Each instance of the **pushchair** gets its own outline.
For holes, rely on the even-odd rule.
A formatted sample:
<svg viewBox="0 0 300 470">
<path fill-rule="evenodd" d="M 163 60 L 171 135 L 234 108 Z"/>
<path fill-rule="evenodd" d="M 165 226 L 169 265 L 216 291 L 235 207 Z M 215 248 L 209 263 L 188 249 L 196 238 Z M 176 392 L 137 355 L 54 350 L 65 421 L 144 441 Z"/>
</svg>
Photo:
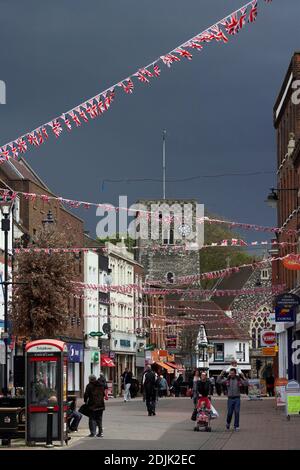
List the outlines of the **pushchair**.
<svg viewBox="0 0 300 470">
<path fill-rule="evenodd" d="M 197 408 L 197 412 L 196 421 L 194 429 L 195 432 L 199 432 L 201 428 L 205 431 L 207 432 L 211 432 L 211 428 L 210 424 L 212 415 L 211 405 L 210 400 L 206 397 L 200 397 L 198 401 Z"/>
</svg>

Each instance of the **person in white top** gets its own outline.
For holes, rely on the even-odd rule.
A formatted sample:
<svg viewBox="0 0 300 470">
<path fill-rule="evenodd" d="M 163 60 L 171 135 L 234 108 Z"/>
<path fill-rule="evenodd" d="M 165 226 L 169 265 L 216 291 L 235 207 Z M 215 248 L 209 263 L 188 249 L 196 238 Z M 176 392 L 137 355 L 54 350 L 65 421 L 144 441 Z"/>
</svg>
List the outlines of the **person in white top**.
<svg viewBox="0 0 300 470">
<path fill-rule="evenodd" d="M 232 368 L 235 368 L 236 369 L 236 373 L 241 376 L 243 376 L 242 370 L 239 368 L 236 360 L 232 360 L 231 365 L 227 368 L 225 372 L 228 373 L 229 373 Z"/>
</svg>

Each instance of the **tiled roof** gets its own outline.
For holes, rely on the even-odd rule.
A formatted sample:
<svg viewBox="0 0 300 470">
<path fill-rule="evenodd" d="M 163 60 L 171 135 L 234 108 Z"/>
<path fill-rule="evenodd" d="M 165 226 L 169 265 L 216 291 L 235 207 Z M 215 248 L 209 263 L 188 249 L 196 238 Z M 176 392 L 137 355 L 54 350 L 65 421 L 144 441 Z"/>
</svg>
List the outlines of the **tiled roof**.
<svg viewBox="0 0 300 470">
<path fill-rule="evenodd" d="M 188 307 L 198 310 L 191 310 L 191 315 L 195 316 L 199 315 L 199 324 L 205 325 L 206 334 L 209 340 L 223 339 L 244 340 L 250 340 L 249 334 L 240 327 L 236 320 L 229 318 L 221 308 L 213 301 L 194 301 L 185 302 L 184 298 L 181 302 L 171 302 L 176 299 L 174 295 L 172 298 L 168 298 L 166 302 L 167 305 L 173 305 L 174 307 L 173 315 L 176 316 L 180 310 L 177 306 Z M 188 317 L 188 311 L 185 310 L 182 319 L 186 314 Z M 172 317 L 172 310 L 169 310 L 170 317 Z M 207 321 L 205 321 L 206 317 L 207 312 Z"/>
<path fill-rule="evenodd" d="M 232 274 L 228 277 L 224 277 L 224 278 L 218 285 L 218 290 L 238 290 L 243 288 L 250 277 L 253 273 L 253 267 L 246 267 L 237 272 Z M 230 307 L 235 298 L 234 296 L 225 296 L 221 297 L 212 297 L 213 301 L 224 310 L 230 310 Z"/>
</svg>

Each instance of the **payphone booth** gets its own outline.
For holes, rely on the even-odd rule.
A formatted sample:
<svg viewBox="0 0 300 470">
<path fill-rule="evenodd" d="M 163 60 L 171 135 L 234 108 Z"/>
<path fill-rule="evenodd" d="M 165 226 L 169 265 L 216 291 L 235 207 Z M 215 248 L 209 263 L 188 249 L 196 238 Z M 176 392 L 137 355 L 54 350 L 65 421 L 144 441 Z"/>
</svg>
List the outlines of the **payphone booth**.
<svg viewBox="0 0 300 470">
<path fill-rule="evenodd" d="M 53 441 L 60 441 L 62 446 L 67 440 L 67 428 L 66 424 L 67 402 L 67 363 L 68 355 L 67 344 L 58 340 L 46 339 L 33 341 L 26 345 L 26 366 L 25 370 L 26 390 L 26 440 L 27 444 L 38 442 L 45 442 L 47 437 L 47 415 L 49 411 L 49 407 L 53 407 L 53 420 L 52 435 Z"/>
</svg>

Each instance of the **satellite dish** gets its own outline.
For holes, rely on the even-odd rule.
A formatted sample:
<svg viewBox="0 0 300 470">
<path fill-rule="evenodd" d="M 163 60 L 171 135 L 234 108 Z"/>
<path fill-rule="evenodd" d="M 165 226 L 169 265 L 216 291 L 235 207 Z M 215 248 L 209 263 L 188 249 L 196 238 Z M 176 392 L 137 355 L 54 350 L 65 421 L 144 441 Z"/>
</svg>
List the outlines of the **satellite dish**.
<svg viewBox="0 0 300 470">
<path fill-rule="evenodd" d="M 110 327 L 109 323 L 105 323 L 104 325 L 103 323 L 102 329 L 105 334 L 108 334 L 110 331 Z"/>
</svg>

